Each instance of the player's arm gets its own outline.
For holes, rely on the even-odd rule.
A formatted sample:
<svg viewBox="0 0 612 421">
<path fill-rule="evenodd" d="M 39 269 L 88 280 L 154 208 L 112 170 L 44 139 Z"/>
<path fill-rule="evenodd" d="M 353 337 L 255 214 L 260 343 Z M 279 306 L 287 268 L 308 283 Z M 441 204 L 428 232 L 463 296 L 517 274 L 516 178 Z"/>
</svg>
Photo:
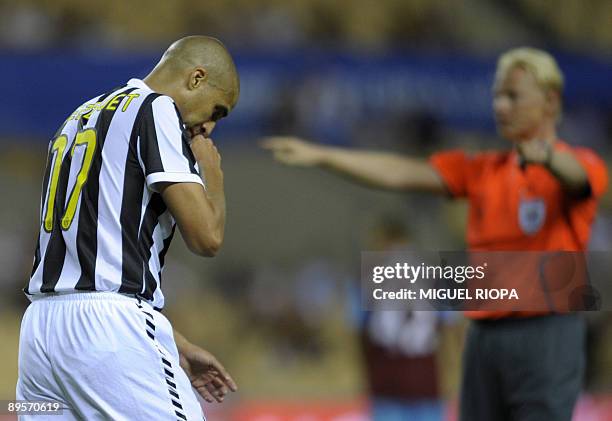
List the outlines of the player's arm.
<svg viewBox="0 0 612 421">
<path fill-rule="evenodd" d="M 220 155 L 211 140 L 201 135 L 196 135 L 191 142 L 191 149 L 200 169 L 202 178 L 206 185 L 206 190 L 202 185 L 194 183 L 164 183 L 158 187 L 163 199 L 176 221 L 183 238 L 190 250 L 199 255 L 211 257 L 215 255 L 223 243 L 226 212 L 223 175 Z"/>
<path fill-rule="evenodd" d="M 276 159 L 284 164 L 307 167 L 320 167 L 342 175 L 362 184 L 374 187 L 402 191 L 422 191 L 436 193 L 446 193 L 445 185 L 433 167 L 425 160 L 405 156 L 397 154 L 371 151 L 359 151 L 313 144 L 294 137 L 272 137 L 267 139 L 261 144 L 264 148 L 272 151 Z"/>
<path fill-rule="evenodd" d="M 180 359 L 180 364 L 190 380 L 191 384 L 206 401 L 211 402 L 215 401 L 222 402 L 226 394 L 230 391 L 237 391 L 237 385 L 225 369 L 213 355 L 207 351 L 191 343 L 181 334 L 174 329 L 174 336 Z"/>
<path fill-rule="evenodd" d="M 579 197 L 583 197 L 588 195 L 590 191 L 590 186 L 587 174 L 581 163 L 577 159 L 572 152 L 560 150 L 556 150 L 552 145 L 544 141 L 538 140 L 533 140 L 520 143 L 517 146 L 518 153 L 526 164 L 534 163 L 544 165 L 559 181 L 568 194 Z"/>
<path fill-rule="evenodd" d="M 149 109 L 142 113 L 136 151 L 149 188 L 159 192 L 175 220 L 188 247 L 194 253 L 205 256 L 214 256 L 222 244 L 225 221 L 225 200 L 223 192 L 223 176 L 220 165 L 220 156 L 210 139 L 206 139 L 201 135 L 188 134 L 172 99 L 166 96 L 158 96 L 151 103 Z M 197 163 L 199 167 L 199 173 L 196 168 Z"/>
</svg>

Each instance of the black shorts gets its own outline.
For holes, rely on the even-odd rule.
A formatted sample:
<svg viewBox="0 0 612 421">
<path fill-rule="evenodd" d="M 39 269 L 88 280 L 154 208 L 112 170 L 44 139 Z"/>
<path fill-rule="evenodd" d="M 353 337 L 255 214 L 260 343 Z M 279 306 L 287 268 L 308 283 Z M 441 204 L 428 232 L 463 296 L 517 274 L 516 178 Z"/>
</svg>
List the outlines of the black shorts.
<svg viewBox="0 0 612 421">
<path fill-rule="evenodd" d="M 537 317 L 479 321 L 473 321 L 468 330 L 464 352 L 460 405 L 460 421 L 571 421 L 574 406 L 582 389 L 585 367 L 585 355 L 586 323 L 580 315 L 568 314 Z"/>
</svg>

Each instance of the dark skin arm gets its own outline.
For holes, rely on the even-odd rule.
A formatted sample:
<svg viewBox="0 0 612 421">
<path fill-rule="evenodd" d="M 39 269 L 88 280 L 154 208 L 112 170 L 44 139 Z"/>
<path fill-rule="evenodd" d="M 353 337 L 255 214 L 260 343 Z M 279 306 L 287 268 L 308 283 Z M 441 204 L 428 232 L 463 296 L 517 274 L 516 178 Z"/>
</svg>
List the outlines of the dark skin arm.
<svg viewBox="0 0 612 421">
<path fill-rule="evenodd" d="M 211 139 L 206 138 L 202 132 L 193 136 L 190 145 L 208 189 L 196 183 L 160 183 L 157 188 L 176 222 L 187 245 L 192 252 L 205 256 L 214 256 L 222 244 L 225 224 L 225 203 L 223 175 L 220 165 L 221 158 Z M 207 402 L 222 402 L 228 391 L 237 391 L 237 386 L 225 369 L 211 353 L 191 343 L 181 334 L 175 330 L 174 336 L 180 358 L 180 364 L 190 380 L 192 385 Z"/>
<path fill-rule="evenodd" d="M 170 211 L 176 221 L 180 231 L 189 249 L 196 254 L 211 257 L 217 253 L 223 241 L 226 213 L 223 174 L 220 164 L 221 158 L 211 139 L 206 138 L 200 134 L 192 138 L 191 147 L 206 184 L 206 189 L 195 183 L 160 183 L 157 187 Z"/>
<path fill-rule="evenodd" d="M 237 392 L 237 385 L 225 369 L 211 353 L 191 343 L 181 334 L 174 329 L 174 335 L 180 358 L 180 364 L 187 375 L 192 385 L 202 397 L 208 402 L 222 402 L 229 391 Z"/>
</svg>

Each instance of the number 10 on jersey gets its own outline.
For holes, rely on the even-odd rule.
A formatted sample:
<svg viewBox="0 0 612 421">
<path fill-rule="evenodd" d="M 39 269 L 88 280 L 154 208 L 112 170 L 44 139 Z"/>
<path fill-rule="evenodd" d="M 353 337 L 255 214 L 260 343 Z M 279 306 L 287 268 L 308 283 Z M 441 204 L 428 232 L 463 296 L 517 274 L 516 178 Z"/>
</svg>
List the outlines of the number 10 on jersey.
<svg viewBox="0 0 612 421">
<path fill-rule="evenodd" d="M 69 229 L 71 225 L 75 215 L 78 202 L 82 189 L 87 180 L 91 166 L 97 142 L 95 129 L 89 129 L 78 132 L 70 152 L 72 158 L 77 147 L 81 147 L 85 148 L 84 156 L 73 188 L 66 205 L 63 216 L 61 218 L 61 228 L 65 230 Z M 65 135 L 60 135 L 52 143 L 50 154 L 50 161 L 49 165 L 53 165 L 51 169 L 49 186 L 47 190 L 46 207 L 44 214 L 43 224 L 46 232 L 51 232 L 53 228 L 55 215 L 54 212 L 63 155 L 68 143 L 68 137 Z"/>
</svg>

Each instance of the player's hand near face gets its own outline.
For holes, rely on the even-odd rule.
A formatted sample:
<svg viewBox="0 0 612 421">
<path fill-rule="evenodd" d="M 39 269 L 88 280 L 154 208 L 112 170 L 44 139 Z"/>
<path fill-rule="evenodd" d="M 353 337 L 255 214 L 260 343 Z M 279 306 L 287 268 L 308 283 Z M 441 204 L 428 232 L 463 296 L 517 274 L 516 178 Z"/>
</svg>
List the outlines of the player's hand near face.
<svg viewBox="0 0 612 421">
<path fill-rule="evenodd" d="M 267 137 L 262 143 L 262 148 L 272 151 L 276 159 L 284 164 L 298 166 L 309 167 L 318 165 L 322 163 L 324 152 L 322 147 L 317 145 L 300 139 L 296 137 Z"/>
<path fill-rule="evenodd" d="M 204 167 L 199 169 L 204 172 L 204 176 L 207 182 L 211 181 L 215 184 L 220 181 L 222 185 L 223 177 L 223 173 L 221 169 L 221 157 L 210 136 L 216 124 L 212 121 L 207 123 L 196 125 L 188 129 L 191 136 L 190 145 L 195 158 L 198 164 L 202 163 Z"/>
<path fill-rule="evenodd" d="M 223 242 L 226 211 L 223 174 L 221 167 L 221 158 L 217 149 L 208 135 L 210 130 L 198 130 L 196 135 L 193 130 L 189 129 L 192 135 L 190 146 L 198 165 L 206 187 L 205 191 L 201 186 L 194 183 L 177 183 L 161 185 L 158 188 L 164 200 L 175 219 L 183 237 L 190 250 L 204 256 L 214 256 Z"/>
<path fill-rule="evenodd" d="M 195 158 L 201 170 L 204 174 L 204 178 L 207 184 L 207 190 L 212 190 L 214 192 L 219 186 L 223 184 L 223 173 L 221 167 L 221 157 L 216 147 L 211 139 L 201 134 L 192 137 L 190 145 Z"/>
<path fill-rule="evenodd" d="M 222 402 L 229 391 L 237 391 L 237 385 L 225 369 L 213 355 L 207 351 L 189 342 L 179 333 L 175 329 L 174 334 L 180 357 L 180 364 L 187 375 L 192 385 L 202 397 L 208 402 Z"/>
</svg>

